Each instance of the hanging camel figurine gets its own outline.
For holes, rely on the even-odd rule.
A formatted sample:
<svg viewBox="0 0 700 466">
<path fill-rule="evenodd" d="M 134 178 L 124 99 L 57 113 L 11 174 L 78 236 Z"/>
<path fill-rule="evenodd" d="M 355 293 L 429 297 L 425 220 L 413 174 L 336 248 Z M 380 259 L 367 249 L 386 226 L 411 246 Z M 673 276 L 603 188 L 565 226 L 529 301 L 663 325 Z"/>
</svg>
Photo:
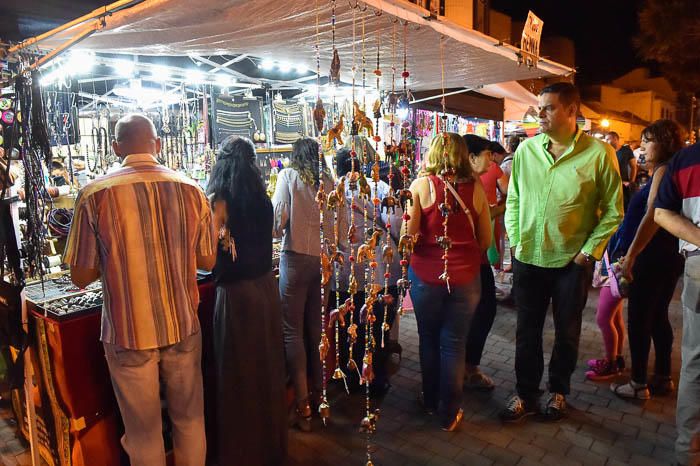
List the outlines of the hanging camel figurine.
<svg viewBox="0 0 700 466">
<path fill-rule="evenodd" d="M 323 102 L 319 96 L 316 103 L 313 112 L 313 117 L 316 127 L 320 134 L 323 130 L 326 113 Z"/>
<path fill-rule="evenodd" d="M 375 257 L 375 253 L 374 251 L 376 248 L 379 240 L 382 235 L 382 230 L 375 230 L 372 234 L 370 239 L 366 243 L 362 245 L 358 248 L 357 257 L 357 263 L 361 264 L 366 260 L 374 261 Z"/>
<path fill-rule="evenodd" d="M 344 129 L 344 115 L 341 113 L 339 121 L 335 126 L 328 131 L 326 138 L 327 144 L 327 148 L 331 149 L 335 140 L 342 146 L 344 143 L 341 136 Z"/>
<path fill-rule="evenodd" d="M 361 111 L 358 103 L 353 102 L 354 110 L 354 116 L 353 125 L 356 127 L 358 135 L 363 129 L 367 129 L 369 136 L 372 137 L 374 136 L 374 131 L 373 124 L 371 120 L 364 111 Z"/>
</svg>

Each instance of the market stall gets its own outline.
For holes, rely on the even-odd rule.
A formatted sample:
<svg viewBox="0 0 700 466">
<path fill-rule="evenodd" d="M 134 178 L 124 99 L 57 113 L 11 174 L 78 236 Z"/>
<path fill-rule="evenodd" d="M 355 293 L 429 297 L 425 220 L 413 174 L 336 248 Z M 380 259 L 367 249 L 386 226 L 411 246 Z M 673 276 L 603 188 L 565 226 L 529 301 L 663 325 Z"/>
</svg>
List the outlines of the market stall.
<svg viewBox="0 0 700 466">
<path fill-rule="evenodd" d="M 418 128 L 419 110 L 410 110 L 418 91 L 474 88 L 496 82 L 569 74 L 572 70 L 542 59 L 537 67 L 522 65 L 520 51 L 473 30 L 467 30 L 414 5 L 397 0 L 316 5 L 306 1 L 279 2 L 268 0 L 200 1 L 194 10 L 186 0 L 148 0 L 141 2 L 118 2 L 44 37 L 13 46 L 6 52 L 15 59 L 17 77 L 41 64 L 43 68 L 24 84 L 21 78 L 2 90 L 2 97 L 17 104 L 16 113 L 32 114 L 37 127 L 5 122 L 7 152 L 17 144 L 28 182 L 3 201 L 17 206 L 15 221 L 31 254 L 24 265 L 28 276 L 38 280 L 26 297 L 32 316 L 33 366 L 42 373 L 42 382 L 29 391 L 38 406 L 37 415 L 46 436 L 31 435 L 31 411 L 27 409 L 27 432 L 48 464 L 107 464 L 118 459 L 118 417 L 97 336 L 101 301 L 96 288 L 87 305 L 84 290 L 61 291 L 65 295 L 47 296 L 42 282 L 65 279 L 67 272 L 61 265 L 61 238 L 66 235 L 69 222 L 50 206 L 49 192 L 69 209 L 78 188 L 111 169 L 116 160 L 110 148 L 116 121 L 123 114 L 136 110 L 151 116 L 164 143 L 159 158 L 163 164 L 185 173 L 205 186 L 217 146 L 228 134 L 248 137 L 256 144 L 260 166 L 273 189 L 275 172 L 284 165 L 291 143 L 302 136 L 317 137 L 325 150 L 319 155 L 332 161 L 336 150 L 351 141 L 353 154 L 356 134 L 376 149 L 375 159 L 354 160 L 378 181 L 380 161 L 401 180 L 402 189 L 391 195 L 387 208 L 408 201 L 406 192 L 415 168 L 416 144 L 428 128 Z M 443 119 L 456 95 L 447 97 L 422 120 L 435 121 L 430 134 L 442 131 L 484 132 L 493 139 L 501 135 L 502 111 L 492 119 L 467 121 Z M 323 380 L 344 373 L 329 341 L 338 333 L 338 324 L 326 334 L 326 317 L 333 312 L 323 308 L 321 349 L 328 370 Z M 398 283 L 400 312 L 410 283 L 406 280 L 411 238 L 402 238 L 399 248 L 402 276 Z M 321 230 L 322 267 L 331 281 L 338 254 L 332 254 L 331 232 Z M 377 248 L 389 248 L 388 237 L 380 242 L 374 233 L 353 249 L 374 259 Z M 330 197 L 334 187 L 319 188 L 320 215 L 334 215 Z M 207 316 L 211 314 L 211 284 L 200 303 L 200 316 L 207 339 Z M 368 402 L 362 425 L 368 435 L 375 430 L 377 420 Z M 36 128 L 44 129 L 46 142 L 39 152 L 26 145 L 39 135 Z M 357 264 L 358 272 L 374 277 L 375 260 Z M 366 308 L 371 313 L 379 292 L 368 288 Z M 35 98 L 32 102 L 21 99 L 21 84 L 30 86 Z M 63 317 L 58 318 L 47 309 L 61 298 Z M 331 414 L 324 392 L 321 414 L 325 419 Z M 371 357 L 361 369 L 364 378 L 371 373 Z M 374 208 L 383 209 L 377 193 L 371 193 Z M 24 413 L 20 395 L 17 391 L 16 408 Z M 367 317 L 368 335 L 374 322 Z"/>
</svg>

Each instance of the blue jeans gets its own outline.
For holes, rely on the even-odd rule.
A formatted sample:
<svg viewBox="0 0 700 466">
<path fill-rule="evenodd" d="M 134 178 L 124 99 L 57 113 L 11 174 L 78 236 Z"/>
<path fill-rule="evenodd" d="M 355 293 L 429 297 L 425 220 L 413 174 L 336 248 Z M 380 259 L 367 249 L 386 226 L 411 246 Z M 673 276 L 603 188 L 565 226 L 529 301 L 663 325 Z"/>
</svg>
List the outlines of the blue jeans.
<svg viewBox="0 0 700 466">
<path fill-rule="evenodd" d="M 285 251 L 281 254 L 280 265 L 279 290 L 282 304 L 283 330 L 287 367 L 295 392 L 296 402 L 300 406 L 309 401 L 309 390 L 307 376 L 311 378 L 313 395 L 319 397 L 322 384 L 322 379 L 319 346 L 321 334 L 320 257 Z M 327 302 L 328 290 L 326 290 L 325 297 Z"/>
<path fill-rule="evenodd" d="M 437 409 L 442 425 L 449 425 L 457 414 L 462 402 L 466 336 L 476 307 L 480 298 L 480 278 L 478 274 L 471 283 L 457 286 L 452 285 L 450 294 L 445 286 L 428 284 L 419 279 L 411 267 L 409 269 L 409 278 L 412 282 L 410 294 L 414 307 L 419 335 L 419 352 L 422 375 L 423 399 L 427 409 Z"/>
</svg>

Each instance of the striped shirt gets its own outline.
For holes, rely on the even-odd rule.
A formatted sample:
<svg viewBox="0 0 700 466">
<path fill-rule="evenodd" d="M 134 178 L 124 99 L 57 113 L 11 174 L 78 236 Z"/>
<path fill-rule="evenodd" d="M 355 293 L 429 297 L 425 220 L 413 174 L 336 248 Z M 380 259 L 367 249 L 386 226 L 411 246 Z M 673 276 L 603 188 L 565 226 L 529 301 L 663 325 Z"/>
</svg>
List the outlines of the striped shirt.
<svg viewBox="0 0 700 466">
<path fill-rule="evenodd" d="M 200 188 L 185 176 L 161 166 L 151 154 L 134 154 L 126 157 L 121 167 L 85 186 L 80 192 L 76 201 L 73 221 L 63 258 L 68 265 L 100 270 L 104 297 L 101 331 L 101 341 L 130 349 L 149 349 L 171 345 L 200 330 L 197 314 L 199 295 L 196 278 L 196 254 L 207 256 L 214 253 L 212 223 L 209 202 Z"/>
</svg>

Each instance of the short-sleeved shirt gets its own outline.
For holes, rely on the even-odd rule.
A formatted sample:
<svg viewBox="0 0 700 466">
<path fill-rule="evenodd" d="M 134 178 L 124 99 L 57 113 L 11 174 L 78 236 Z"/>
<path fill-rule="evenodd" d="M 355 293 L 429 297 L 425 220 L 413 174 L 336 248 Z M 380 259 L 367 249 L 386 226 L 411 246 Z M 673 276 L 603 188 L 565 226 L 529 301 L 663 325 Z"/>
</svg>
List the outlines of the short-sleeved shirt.
<svg viewBox="0 0 700 466">
<path fill-rule="evenodd" d="M 496 162 L 491 162 L 487 171 L 479 177 L 483 185 L 489 205 L 493 206 L 498 203 L 498 192 L 497 194 L 498 187 L 497 182 L 504 174 L 504 173 L 500 166 Z"/>
<path fill-rule="evenodd" d="M 700 225 L 700 142 L 678 152 L 670 162 L 664 178 L 661 183 L 655 202 L 655 207 L 680 213 L 696 225 Z M 679 247 L 680 251 L 694 251 L 698 249 L 695 245 L 680 239 Z"/>
<path fill-rule="evenodd" d="M 632 150 L 627 144 L 618 149 L 616 155 L 618 160 L 618 164 L 620 169 L 621 180 L 624 182 L 629 182 L 629 164 L 630 160 L 635 159 L 634 154 Z"/>
<path fill-rule="evenodd" d="M 208 256 L 214 253 L 213 230 L 209 202 L 197 184 L 183 175 L 164 167 L 150 154 L 134 154 L 126 157 L 121 167 L 85 186 L 80 192 L 76 201 L 74 217 L 63 259 L 70 265 L 101 270 L 104 297 L 101 334 L 101 341 L 130 349 L 150 349 L 175 344 L 200 330 L 197 314 L 199 295 L 196 278 L 196 255 Z"/>
</svg>

